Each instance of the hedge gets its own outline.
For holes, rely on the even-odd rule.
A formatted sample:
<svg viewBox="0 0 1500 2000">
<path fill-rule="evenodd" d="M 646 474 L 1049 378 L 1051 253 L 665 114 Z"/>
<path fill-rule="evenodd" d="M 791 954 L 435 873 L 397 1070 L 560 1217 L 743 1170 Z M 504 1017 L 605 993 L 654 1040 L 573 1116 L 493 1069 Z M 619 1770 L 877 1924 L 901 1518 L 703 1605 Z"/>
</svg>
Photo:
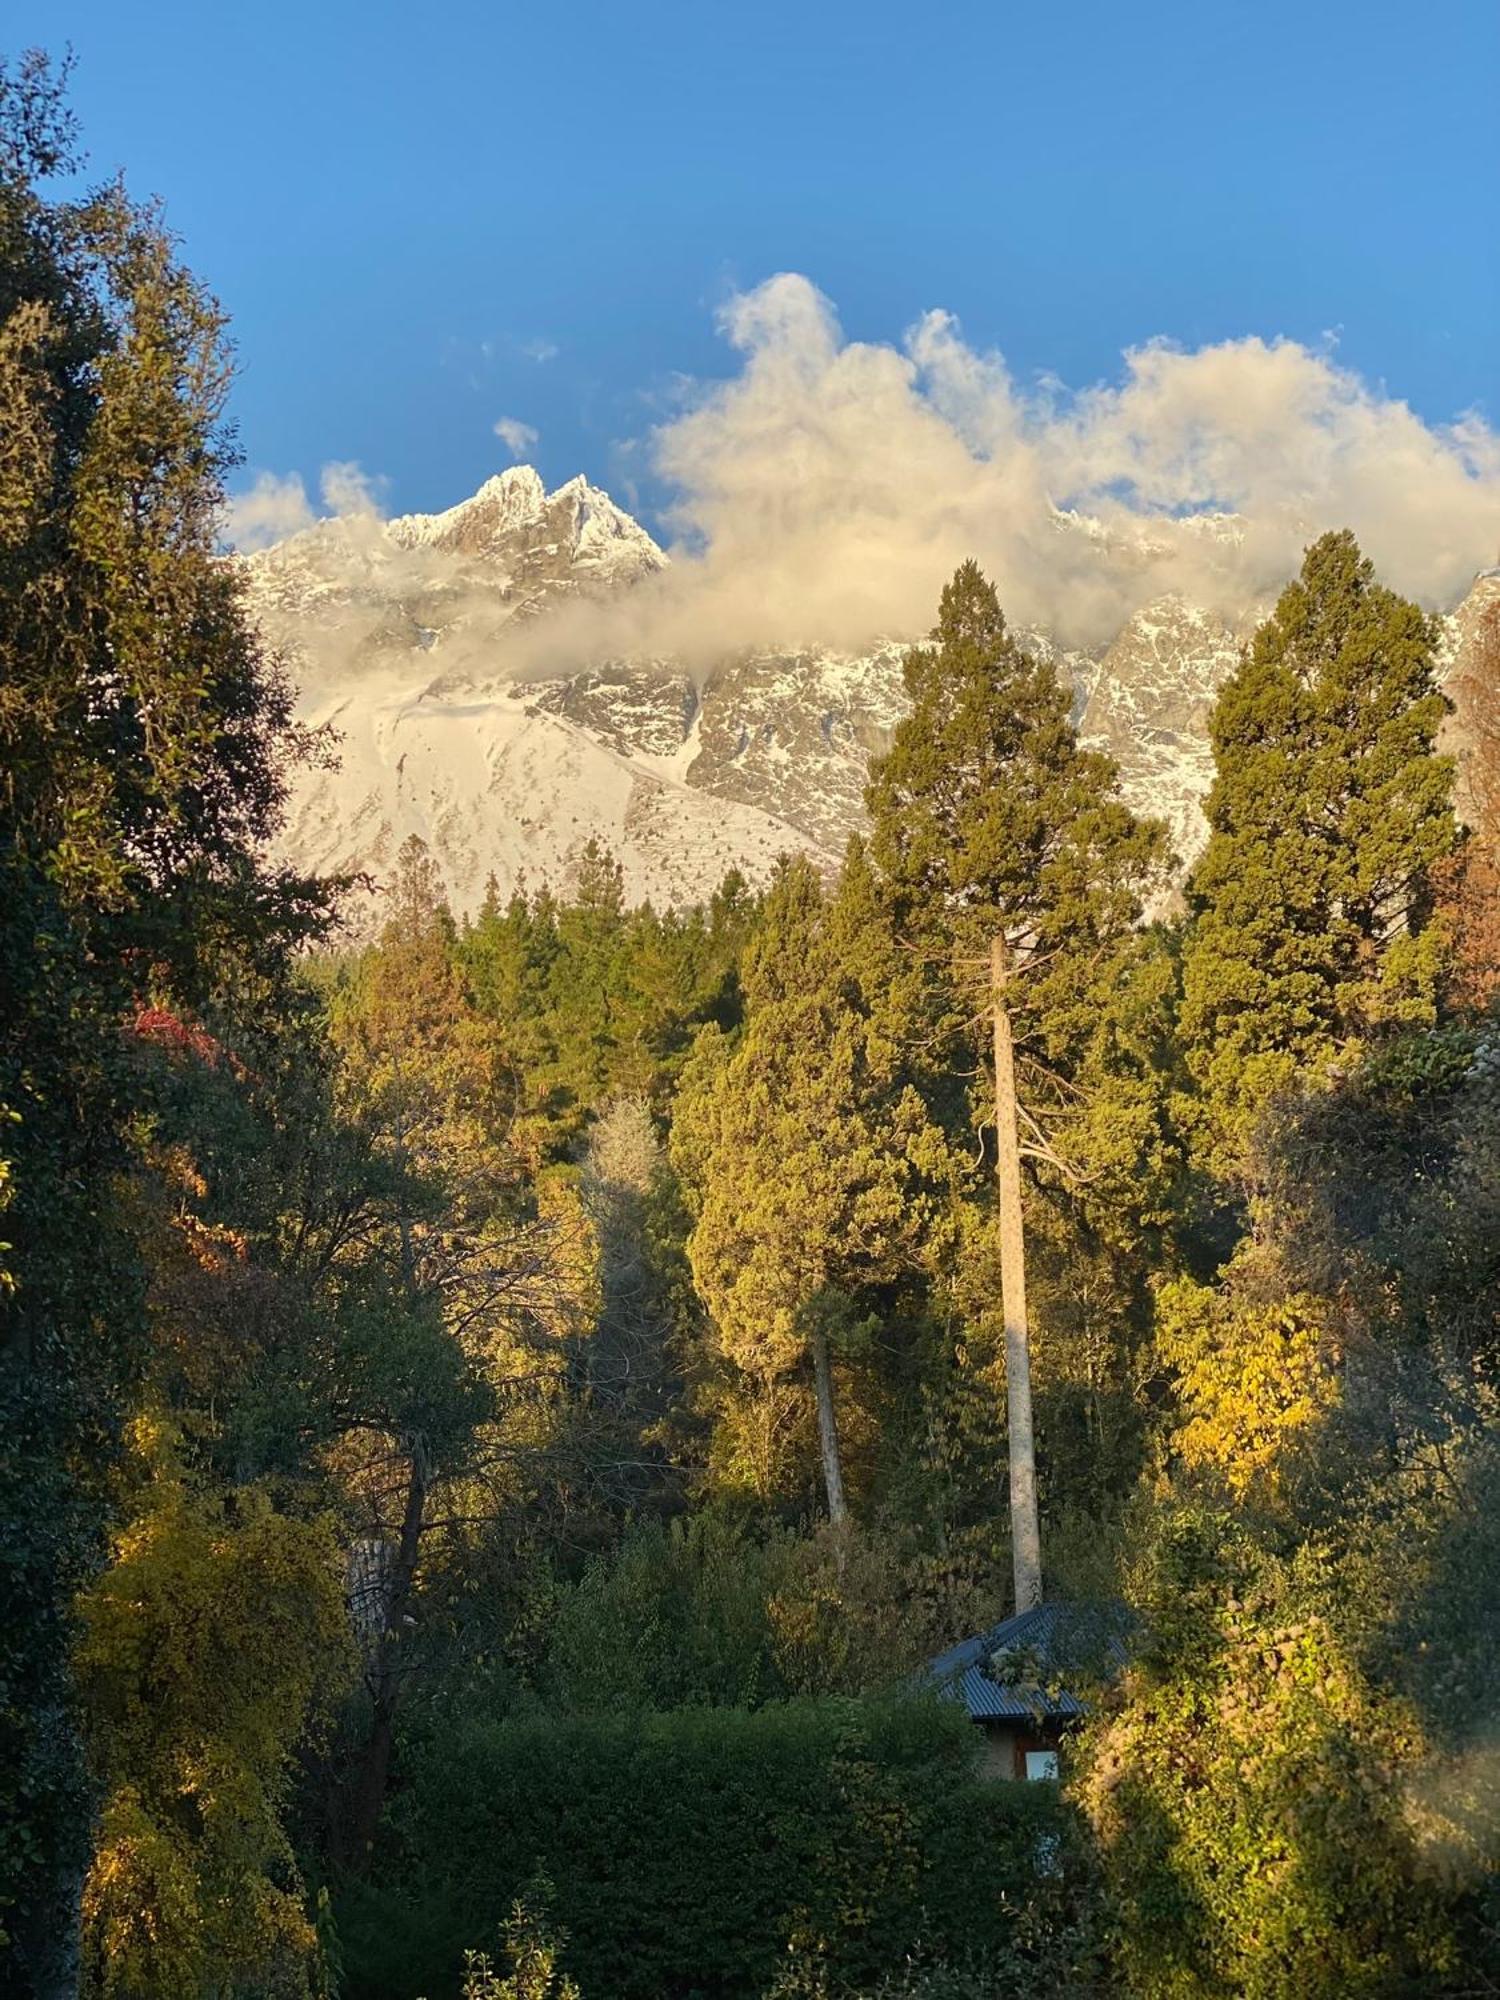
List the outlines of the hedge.
<svg viewBox="0 0 1500 2000">
<path fill-rule="evenodd" d="M 791 1958 L 825 1966 L 834 1985 L 870 1982 L 918 1951 L 944 1960 L 1015 1948 L 1018 1930 L 1035 1928 L 1040 1903 L 1063 1919 L 1082 1865 L 1080 1841 L 1054 1787 L 977 1781 L 972 1727 L 960 1711 L 932 1700 L 879 1703 L 825 1699 L 751 1711 L 722 1709 L 469 1723 L 414 1757 L 370 1878 L 341 1898 L 338 1914 L 349 2000 L 446 2000 L 456 1992 L 464 1946 L 491 1948 L 513 1901 L 544 1874 L 554 1886 L 553 1917 L 569 1936 L 563 1962 L 589 2000 L 747 2000 L 767 1993 Z"/>
</svg>

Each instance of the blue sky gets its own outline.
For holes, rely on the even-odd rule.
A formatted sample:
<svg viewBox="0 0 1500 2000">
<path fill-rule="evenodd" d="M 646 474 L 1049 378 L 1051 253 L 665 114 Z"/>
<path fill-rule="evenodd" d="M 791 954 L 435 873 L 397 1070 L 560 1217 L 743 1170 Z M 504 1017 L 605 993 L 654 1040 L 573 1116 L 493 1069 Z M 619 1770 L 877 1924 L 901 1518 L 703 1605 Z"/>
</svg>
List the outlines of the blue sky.
<svg viewBox="0 0 1500 2000">
<path fill-rule="evenodd" d="M 1324 0 L 1048 6 L 786 2 L 411 6 L 273 0 L 248 8 L 108 0 L 11 0 L 4 45 L 74 45 L 76 102 L 95 169 L 124 168 L 135 191 L 161 195 L 188 257 L 231 311 L 242 368 L 233 408 L 249 466 L 315 477 L 327 460 L 354 460 L 385 479 L 389 506 L 439 507 L 469 491 L 509 456 L 491 427 L 510 416 L 540 434 L 533 456 L 550 483 L 581 469 L 653 507 L 666 487 L 629 448 L 676 405 L 682 379 L 729 375 L 737 366 L 714 322 L 724 300 L 785 269 L 804 273 L 835 303 L 847 336 L 889 343 L 933 306 L 955 313 L 972 348 L 998 348 L 1021 383 L 1050 371 L 1075 388 L 1120 376 L 1122 350 L 1157 335 L 1194 347 L 1254 333 L 1316 343 L 1336 331 L 1338 361 L 1437 424 L 1473 407 L 1500 416 L 1500 124 L 1494 113 L 1500 19 L 1494 0 L 1433 0 L 1421 7 Z"/>
</svg>

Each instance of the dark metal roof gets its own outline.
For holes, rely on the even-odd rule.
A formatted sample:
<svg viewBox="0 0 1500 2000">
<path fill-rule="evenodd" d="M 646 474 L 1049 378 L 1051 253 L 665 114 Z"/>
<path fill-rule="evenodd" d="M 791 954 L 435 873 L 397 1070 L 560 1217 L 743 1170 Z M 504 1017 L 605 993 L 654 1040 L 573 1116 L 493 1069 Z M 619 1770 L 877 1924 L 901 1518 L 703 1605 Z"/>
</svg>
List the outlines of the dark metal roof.
<svg viewBox="0 0 1500 2000">
<path fill-rule="evenodd" d="M 960 1643 L 930 1662 L 924 1676 L 944 1697 L 963 1700 L 971 1718 L 1023 1721 L 1076 1719 L 1087 1713 L 1087 1704 L 1064 1683 L 1076 1675 L 1081 1682 L 1119 1669 L 1126 1663 L 1127 1614 L 1119 1607 L 1066 1607 L 1053 1602 L 1013 1616 L 980 1635 Z"/>
</svg>

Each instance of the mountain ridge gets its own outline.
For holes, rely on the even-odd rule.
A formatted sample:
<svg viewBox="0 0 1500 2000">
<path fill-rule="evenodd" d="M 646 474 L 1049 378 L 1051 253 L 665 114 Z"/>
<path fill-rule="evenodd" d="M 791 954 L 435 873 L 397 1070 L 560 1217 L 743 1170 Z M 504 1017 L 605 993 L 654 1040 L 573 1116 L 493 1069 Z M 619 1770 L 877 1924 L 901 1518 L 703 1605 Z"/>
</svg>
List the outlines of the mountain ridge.
<svg viewBox="0 0 1500 2000">
<path fill-rule="evenodd" d="M 617 853 L 630 898 L 677 905 L 706 898 L 732 865 L 761 883 L 781 852 L 801 850 L 830 870 L 859 825 L 867 760 L 887 746 L 905 707 L 899 663 L 911 638 L 894 634 L 853 652 L 814 646 L 729 646 L 706 674 L 670 657 L 597 656 L 531 679 L 519 639 L 572 604 L 613 605 L 671 570 L 671 558 L 639 523 L 581 475 L 549 492 L 533 467 L 513 466 L 449 509 L 384 519 L 367 509 L 324 521 L 263 551 L 238 558 L 249 610 L 299 680 L 302 719 L 340 732 L 339 765 L 298 776 L 280 848 L 300 869 L 388 877 L 403 839 L 415 832 L 429 844 L 456 910 L 476 908 L 492 876 L 503 894 L 522 883 L 565 890 L 590 839 Z M 1049 656 L 1072 688 L 1081 739 L 1114 755 L 1130 805 L 1167 820 L 1181 865 L 1190 864 L 1206 834 L 1200 806 L 1213 774 L 1206 722 L 1217 688 L 1266 605 L 1248 605 L 1234 622 L 1169 592 L 1140 603 L 1105 646 L 1066 650 L 1044 629 L 1022 628 L 1017 636 Z M 1451 670 L 1476 626 L 1474 603 L 1500 595 L 1500 570 L 1485 572 L 1445 627 L 1445 662 Z M 1204 532 L 1232 536 L 1235 523 L 1215 516 Z M 368 905 L 352 913 L 356 926 L 375 917 Z"/>
</svg>

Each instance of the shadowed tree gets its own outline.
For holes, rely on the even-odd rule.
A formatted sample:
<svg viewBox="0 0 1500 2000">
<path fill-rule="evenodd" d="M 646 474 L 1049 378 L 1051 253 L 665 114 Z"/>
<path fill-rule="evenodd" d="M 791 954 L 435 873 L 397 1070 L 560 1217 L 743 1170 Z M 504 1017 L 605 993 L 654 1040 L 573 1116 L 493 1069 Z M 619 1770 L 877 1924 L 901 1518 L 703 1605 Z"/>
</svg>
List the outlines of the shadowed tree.
<svg viewBox="0 0 1500 2000">
<path fill-rule="evenodd" d="M 0 1297 L 0 1420 L 9 1448 L 0 1492 L 8 1539 L 0 1608 L 0 1947 L 8 1992 L 64 1995 L 76 1986 L 77 1913 L 90 1821 L 66 1679 L 70 1597 L 99 1554 L 122 1397 L 139 1365 L 144 1319 L 141 1268 L 115 1213 L 117 1179 L 135 1109 L 121 1026 L 150 993 L 194 1003 L 235 960 L 271 972 L 321 921 L 321 895 L 269 869 L 262 844 L 279 822 L 288 759 L 298 748 L 288 687 L 257 645 L 216 545 L 227 451 L 219 419 L 229 371 L 218 308 L 174 258 L 160 219 L 113 184 L 79 198 L 49 197 L 46 184 L 76 163 L 59 76 L 37 55 L 0 71 L 0 826 L 0 1100 L 9 1170 L 8 1279 Z"/>
<path fill-rule="evenodd" d="M 1435 871 L 1459 838 L 1451 807 L 1452 762 L 1433 748 L 1446 705 L 1433 677 L 1435 627 L 1417 606 L 1380 585 L 1348 531 L 1318 540 L 1217 699 L 1210 726 L 1217 771 L 1206 809 L 1212 836 L 1188 884 L 1193 919 L 1185 951 L 1180 1034 L 1203 1103 L 1205 1152 L 1218 1172 L 1242 1174 L 1255 1124 L 1267 1103 L 1296 1083 L 1325 1078 L 1383 1026 L 1431 1022 L 1446 968 L 1449 929 L 1433 922 Z"/>
</svg>

